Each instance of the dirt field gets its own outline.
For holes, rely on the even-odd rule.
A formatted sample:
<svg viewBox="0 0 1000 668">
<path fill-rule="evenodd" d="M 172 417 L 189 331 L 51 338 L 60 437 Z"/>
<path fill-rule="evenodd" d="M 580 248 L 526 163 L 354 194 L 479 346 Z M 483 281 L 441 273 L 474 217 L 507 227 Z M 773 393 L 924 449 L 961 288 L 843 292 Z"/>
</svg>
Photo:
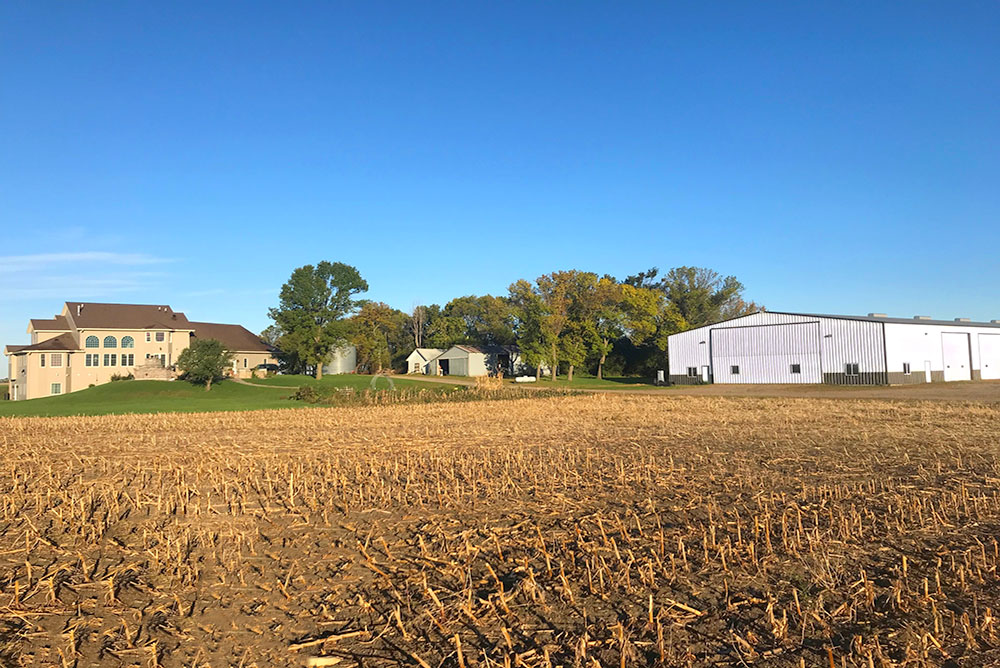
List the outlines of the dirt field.
<svg viewBox="0 0 1000 668">
<path fill-rule="evenodd" d="M 1000 561 L 1000 406 L 988 404 L 671 396 L 603 395 L 456 404 L 237 413 L 0 420 L 0 665 L 91 666 L 582 666 L 979 666 L 1000 664 L 998 565 Z"/>
</svg>

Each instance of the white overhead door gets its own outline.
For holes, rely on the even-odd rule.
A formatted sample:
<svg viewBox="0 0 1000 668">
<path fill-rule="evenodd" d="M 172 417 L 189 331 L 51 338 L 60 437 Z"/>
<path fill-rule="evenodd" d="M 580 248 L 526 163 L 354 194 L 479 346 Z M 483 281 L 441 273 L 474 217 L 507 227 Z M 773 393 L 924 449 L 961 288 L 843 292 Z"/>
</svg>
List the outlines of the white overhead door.
<svg viewBox="0 0 1000 668">
<path fill-rule="evenodd" d="M 969 337 L 969 333 L 942 332 L 942 341 L 944 368 L 944 381 L 952 381 L 971 380 L 971 371 Z"/>
<path fill-rule="evenodd" d="M 1000 379 L 1000 334 L 979 334 L 980 367 L 981 373 L 982 380 L 995 379 Z"/>
<path fill-rule="evenodd" d="M 711 329 L 711 351 L 714 382 L 736 384 L 796 383 L 822 383 L 822 373 L 820 358 L 820 339 L 818 322 L 722 328 Z"/>
</svg>

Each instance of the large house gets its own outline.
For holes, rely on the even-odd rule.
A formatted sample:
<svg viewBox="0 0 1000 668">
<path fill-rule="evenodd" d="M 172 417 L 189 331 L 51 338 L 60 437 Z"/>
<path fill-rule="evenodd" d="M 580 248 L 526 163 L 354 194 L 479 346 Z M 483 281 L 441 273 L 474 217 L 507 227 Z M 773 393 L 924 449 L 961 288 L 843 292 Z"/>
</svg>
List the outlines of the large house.
<svg viewBox="0 0 1000 668">
<path fill-rule="evenodd" d="M 235 353 L 231 374 L 248 378 L 260 364 L 276 364 L 273 348 L 241 326 L 215 323 L 192 322 L 166 305 L 117 304 L 66 302 L 61 313 L 51 319 L 31 319 L 27 330 L 32 342 L 27 345 L 9 345 L 4 348 L 9 362 L 10 396 L 11 400 L 23 400 L 71 392 L 111 381 L 113 376 L 173 378 L 175 361 L 194 339 L 217 339 Z"/>
</svg>

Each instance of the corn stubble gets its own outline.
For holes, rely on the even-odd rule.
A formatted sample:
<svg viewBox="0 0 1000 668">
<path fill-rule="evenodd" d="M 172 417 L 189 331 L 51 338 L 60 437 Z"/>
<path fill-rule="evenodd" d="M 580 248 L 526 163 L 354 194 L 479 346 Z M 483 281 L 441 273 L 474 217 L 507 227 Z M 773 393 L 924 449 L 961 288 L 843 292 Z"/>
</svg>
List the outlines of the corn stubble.
<svg viewBox="0 0 1000 668">
<path fill-rule="evenodd" d="M 0 420 L 0 665 L 111 666 L 536 666 L 749 665 L 853 667 L 989 665 L 1000 661 L 997 615 L 1000 516 L 997 406 L 843 401 L 588 396 L 491 402 L 215 414 Z"/>
</svg>

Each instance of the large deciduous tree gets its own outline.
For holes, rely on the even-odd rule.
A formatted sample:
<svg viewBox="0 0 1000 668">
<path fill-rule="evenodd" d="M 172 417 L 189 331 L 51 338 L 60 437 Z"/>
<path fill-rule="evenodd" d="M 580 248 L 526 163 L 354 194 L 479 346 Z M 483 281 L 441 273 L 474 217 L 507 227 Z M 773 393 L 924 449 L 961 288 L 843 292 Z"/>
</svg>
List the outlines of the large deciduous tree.
<svg viewBox="0 0 1000 668">
<path fill-rule="evenodd" d="M 412 332 L 409 328 L 411 322 L 410 316 L 383 303 L 367 301 L 363 303 L 359 311 L 351 320 L 352 335 L 351 340 L 356 347 L 359 368 L 375 374 L 391 369 L 409 350 Z"/>
<path fill-rule="evenodd" d="M 204 383 L 206 391 L 210 391 L 212 383 L 215 379 L 222 378 L 225 370 L 232 362 L 234 353 L 226 348 L 221 342 L 215 339 L 194 339 L 187 348 L 183 350 L 176 361 L 177 367 L 183 371 L 186 379 L 196 383 Z"/>
<path fill-rule="evenodd" d="M 368 290 L 368 285 L 355 267 L 341 263 L 324 261 L 314 265 L 307 265 L 294 270 L 288 282 L 283 285 L 279 297 L 279 307 L 269 309 L 269 314 L 282 333 L 278 347 L 299 359 L 301 364 L 314 367 L 316 379 L 322 378 L 322 367 L 333 349 L 345 343 L 349 332 L 345 318 L 355 312 L 359 304 L 354 296 Z"/>
<path fill-rule="evenodd" d="M 757 311 L 761 308 L 756 303 L 743 301 L 744 286 L 733 276 L 724 277 L 711 269 L 697 267 L 683 266 L 671 269 L 657 281 L 658 270 L 654 268 L 629 277 L 625 282 L 641 287 L 648 287 L 660 290 L 675 308 L 690 328 L 697 327 Z"/>
</svg>

